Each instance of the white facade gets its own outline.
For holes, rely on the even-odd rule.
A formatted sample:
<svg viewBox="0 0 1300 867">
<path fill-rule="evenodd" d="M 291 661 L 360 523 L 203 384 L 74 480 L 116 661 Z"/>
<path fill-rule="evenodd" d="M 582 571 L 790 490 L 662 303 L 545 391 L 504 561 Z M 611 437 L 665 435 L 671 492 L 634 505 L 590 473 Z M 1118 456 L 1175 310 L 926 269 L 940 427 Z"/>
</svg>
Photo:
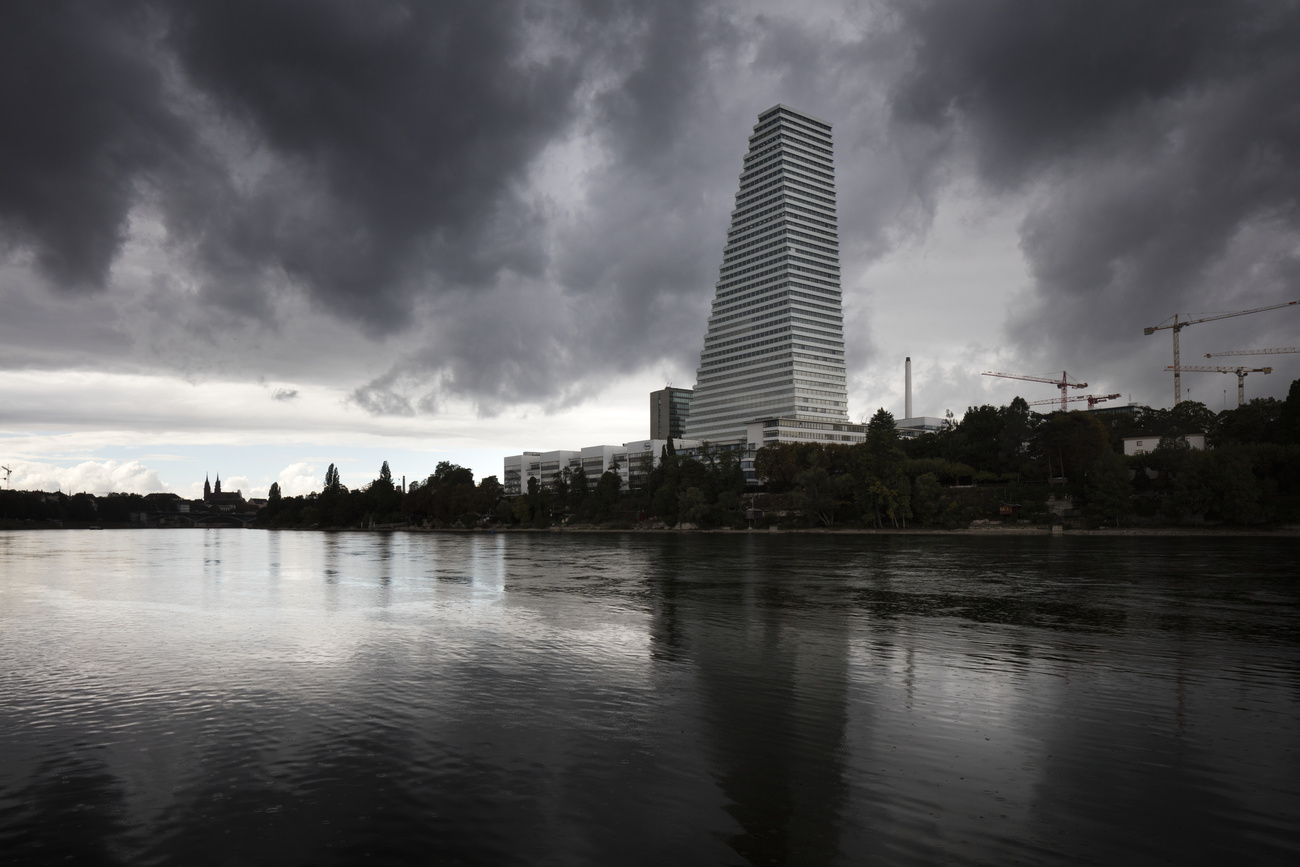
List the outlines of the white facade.
<svg viewBox="0 0 1300 867">
<path fill-rule="evenodd" d="M 759 115 L 744 163 L 686 425 L 687 438 L 721 444 L 746 443 L 747 427 L 756 419 L 785 418 L 832 423 L 848 423 L 833 151 L 831 125 L 780 104 Z"/>
<path fill-rule="evenodd" d="M 525 452 L 521 455 L 509 456 L 504 459 L 503 480 L 503 491 L 505 496 L 516 496 L 527 491 L 526 479 L 530 477 L 538 477 L 540 473 L 540 452 Z"/>
<path fill-rule="evenodd" d="M 853 445 L 865 441 L 866 425 L 818 420 L 810 420 L 795 418 L 774 418 L 751 422 L 747 427 L 747 457 L 752 458 L 755 451 L 764 446 L 786 443 L 800 443 L 815 442 L 825 445 Z"/>
<path fill-rule="evenodd" d="M 949 426 L 947 419 L 934 417 L 912 417 L 896 421 L 895 427 L 901 437 L 914 438 L 924 433 L 936 432 L 944 429 Z"/>
<path fill-rule="evenodd" d="M 1139 436 L 1125 437 L 1123 441 L 1124 445 L 1124 455 L 1129 456 L 1150 453 L 1158 447 L 1161 439 L 1160 435 L 1149 434 Z M 1191 449 L 1203 450 L 1207 448 L 1205 434 L 1196 433 L 1184 435 L 1182 439 Z"/>
<path fill-rule="evenodd" d="M 599 445 L 585 447 L 577 451 L 526 452 L 504 458 L 504 495 L 513 496 L 528 492 L 528 478 L 535 477 L 544 488 L 552 487 L 555 475 L 567 467 L 572 475 L 580 466 L 586 475 L 589 487 L 593 489 L 604 472 L 614 469 L 619 474 L 622 488 L 637 487 L 646 473 L 658 465 L 667 440 L 647 439 L 616 445 Z M 688 453 L 701 445 L 696 441 L 682 440 L 673 442 L 676 450 Z"/>
</svg>

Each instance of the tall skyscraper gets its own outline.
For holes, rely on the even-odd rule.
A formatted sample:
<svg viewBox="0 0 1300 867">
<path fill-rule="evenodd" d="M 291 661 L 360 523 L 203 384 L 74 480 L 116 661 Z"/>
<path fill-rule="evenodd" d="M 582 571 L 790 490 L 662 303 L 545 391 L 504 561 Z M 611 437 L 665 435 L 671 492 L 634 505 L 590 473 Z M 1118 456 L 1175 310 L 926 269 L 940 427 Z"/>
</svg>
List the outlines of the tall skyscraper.
<svg viewBox="0 0 1300 867">
<path fill-rule="evenodd" d="M 759 115 L 744 161 L 685 430 L 685 438 L 720 443 L 745 442 L 748 422 L 779 418 L 809 422 L 847 422 L 847 406 L 832 133 L 830 124 L 779 104 Z"/>
</svg>

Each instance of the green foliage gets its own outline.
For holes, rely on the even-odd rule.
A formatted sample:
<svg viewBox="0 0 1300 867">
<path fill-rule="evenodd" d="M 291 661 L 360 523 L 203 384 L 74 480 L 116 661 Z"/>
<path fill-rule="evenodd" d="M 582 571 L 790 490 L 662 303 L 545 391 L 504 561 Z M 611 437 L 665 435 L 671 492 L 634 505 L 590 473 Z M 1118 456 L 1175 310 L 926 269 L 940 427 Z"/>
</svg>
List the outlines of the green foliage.
<svg viewBox="0 0 1300 867">
<path fill-rule="evenodd" d="M 926 473 L 917 477 L 913 483 L 911 503 L 914 518 L 923 524 L 929 524 L 938 523 L 943 506 L 942 489 L 937 476 L 933 473 Z"/>
<path fill-rule="evenodd" d="M 838 500 L 844 486 L 839 477 L 834 480 L 822 466 L 814 466 L 799 473 L 796 479 L 796 491 L 793 501 L 795 505 L 817 520 L 822 526 L 830 527 L 834 522 L 838 507 Z"/>
<path fill-rule="evenodd" d="M 1053 475 L 1058 475 L 1072 481 L 1081 481 L 1084 470 L 1112 449 L 1108 432 L 1095 415 L 1080 411 L 1052 413 L 1039 427 L 1035 444 L 1043 461 L 1047 463 Z"/>
<path fill-rule="evenodd" d="M 1036 415 L 1020 397 L 1005 407 L 975 406 L 950 429 L 900 441 L 892 416 L 881 408 L 868 421 L 866 441 L 857 445 L 808 443 L 773 445 L 757 451 L 753 466 L 764 487 L 757 508 L 790 513 L 780 521 L 811 526 L 960 526 L 976 517 L 997 517 L 999 502 L 1021 502 L 1022 514 L 1044 520 L 1048 476 L 1066 476 L 1066 492 L 1083 499 L 1086 515 L 1094 522 L 1150 521 L 1252 523 L 1300 521 L 1300 379 L 1282 402 L 1266 398 L 1215 415 L 1201 404 L 1185 400 L 1175 408 L 1100 416 L 1082 411 Z M 328 467 L 321 492 L 288 498 L 273 484 L 259 522 L 264 526 L 352 527 L 403 520 L 434 526 L 471 526 L 491 522 L 543 528 L 570 515 L 575 521 L 627 527 L 636 514 L 672 525 L 681 522 L 706 527 L 743 527 L 746 501 L 753 501 L 736 451 L 705 447 L 697 454 L 679 454 L 671 442 L 662 449 L 660 464 L 644 474 L 639 490 L 624 491 L 618 471 L 607 472 L 593 483 L 580 468 L 562 471 L 545 487 L 530 477 L 526 494 L 507 500 L 495 475 L 475 485 L 472 471 L 444 460 L 427 479 L 401 491 L 384 461 L 377 479 L 356 492 L 343 487 L 335 464 Z M 174 497 L 117 495 L 101 498 L 0 491 L 0 519 L 12 521 L 90 520 L 127 523 L 134 512 L 166 510 Z M 1119 454 L 1123 437 L 1137 433 L 1161 440 L 1154 452 L 1126 460 Z M 1189 449 L 1184 434 L 1205 432 L 1215 448 L 1207 452 Z"/>
<path fill-rule="evenodd" d="M 1249 524 L 1261 522 L 1265 517 L 1260 505 L 1260 486 L 1255 477 L 1249 456 L 1241 450 L 1217 449 L 1203 454 L 1199 469 L 1203 484 L 1209 492 L 1208 511 L 1224 522 L 1235 524 Z"/>
<path fill-rule="evenodd" d="M 1088 467 L 1085 487 L 1086 507 L 1089 516 L 1095 524 L 1111 521 L 1118 527 L 1125 516 L 1130 513 L 1133 488 L 1130 479 L 1131 470 L 1123 457 L 1108 449 Z"/>
<path fill-rule="evenodd" d="M 620 473 L 610 470 L 603 473 L 597 483 L 592 495 L 598 519 L 607 521 L 617 506 L 619 501 L 622 482 Z"/>
</svg>

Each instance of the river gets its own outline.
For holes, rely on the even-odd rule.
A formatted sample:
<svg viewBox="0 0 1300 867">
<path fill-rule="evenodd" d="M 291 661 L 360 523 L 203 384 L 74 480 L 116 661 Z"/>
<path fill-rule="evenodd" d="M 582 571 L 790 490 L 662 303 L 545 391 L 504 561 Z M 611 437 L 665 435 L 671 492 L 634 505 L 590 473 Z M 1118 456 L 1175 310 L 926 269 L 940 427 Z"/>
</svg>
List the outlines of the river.
<svg viewBox="0 0 1300 867">
<path fill-rule="evenodd" d="M 1300 587 L 1296 539 L 1003 537 L 750 534 L 468 534 L 143 530 L 0 532 L 0 864 L 474 864 L 491 865 L 1300 863 Z"/>
</svg>

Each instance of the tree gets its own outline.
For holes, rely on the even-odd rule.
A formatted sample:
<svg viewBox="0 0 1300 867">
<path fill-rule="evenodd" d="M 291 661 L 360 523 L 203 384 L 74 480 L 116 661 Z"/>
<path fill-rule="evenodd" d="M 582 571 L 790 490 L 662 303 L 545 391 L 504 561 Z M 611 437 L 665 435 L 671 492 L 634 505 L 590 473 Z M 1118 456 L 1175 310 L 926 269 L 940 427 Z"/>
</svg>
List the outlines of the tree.
<svg viewBox="0 0 1300 867">
<path fill-rule="evenodd" d="M 1194 433 L 1206 433 L 1212 431 L 1215 423 L 1215 414 L 1201 402 L 1184 399 L 1165 412 L 1171 430 L 1163 431 L 1167 433 L 1189 434 Z"/>
<path fill-rule="evenodd" d="M 592 494 L 598 520 L 608 520 L 617 506 L 620 498 L 622 484 L 621 475 L 611 468 L 602 474 Z"/>
<path fill-rule="evenodd" d="M 1253 398 L 1248 404 L 1222 412 L 1216 419 L 1212 430 L 1208 431 L 1211 446 L 1216 447 L 1230 443 L 1255 444 L 1269 441 L 1269 435 L 1277 430 L 1277 420 L 1285 404 L 1273 398 Z"/>
<path fill-rule="evenodd" d="M 931 523 L 938 520 L 942 506 L 942 488 L 935 473 L 924 473 L 916 478 L 913 486 L 912 501 L 912 507 L 915 518 L 924 523 Z"/>
<path fill-rule="evenodd" d="M 834 522 L 837 513 L 838 497 L 843 487 L 843 483 L 831 477 L 825 469 L 819 466 L 815 466 L 800 473 L 796 478 L 796 489 L 794 500 L 797 507 L 826 527 L 830 527 Z"/>
<path fill-rule="evenodd" d="M 435 470 L 430 478 L 430 482 L 442 487 L 447 487 L 464 484 L 473 486 L 474 482 L 472 470 L 447 461 L 441 461 L 436 465 Z"/>
<path fill-rule="evenodd" d="M 997 437 L 997 472 L 1020 472 L 1025 456 L 1026 448 L 1031 439 L 1033 431 L 1032 413 L 1028 404 L 1022 397 L 1017 396 L 1009 405 L 998 410 L 1002 425 Z"/>
<path fill-rule="evenodd" d="M 496 475 L 491 475 L 484 478 L 479 484 L 474 498 L 475 510 L 482 515 L 491 514 L 503 495 L 503 488 Z"/>
<path fill-rule="evenodd" d="M 400 495 L 393 484 L 391 472 L 388 463 L 384 461 L 381 467 L 379 477 L 370 484 L 365 495 L 365 500 L 371 513 L 375 520 L 382 520 L 396 517 L 395 513 L 399 506 Z"/>
<path fill-rule="evenodd" d="M 1051 465 L 1058 468 L 1062 475 L 1075 480 L 1079 479 L 1081 473 L 1101 456 L 1111 450 L 1108 432 L 1093 414 L 1080 411 L 1052 413 L 1038 429 L 1037 445 L 1043 458 Z"/>
<path fill-rule="evenodd" d="M 1286 399 L 1280 408 L 1270 438 L 1272 442 L 1283 444 L 1300 444 L 1300 378 L 1292 382 Z"/>
<path fill-rule="evenodd" d="M 1091 518 L 1099 522 L 1103 520 L 1114 520 L 1116 527 L 1120 526 L 1121 518 L 1128 513 L 1133 489 L 1130 479 L 1130 469 L 1123 458 L 1111 450 L 1096 458 L 1087 471 L 1085 485 L 1086 508 Z"/>
<path fill-rule="evenodd" d="M 982 405 L 978 407 L 969 407 L 956 428 L 950 453 L 946 455 L 949 459 L 969 464 L 977 470 L 992 472 L 998 469 L 999 439 L 1004 427 L 1004 418 L 999 409 L 989 405 Z"/>
<path fill-rule="evenodd" d="M 796 476 L 806 467 L 802 466 L 800 445 L 791 443 L 764 446 L 757 451 L 754 461 L 757 477 L 765 482 L 768 492 L 781 493 L 789 490 L 794 486 Z"/>
<path fill-rule="evenodd" d="M 550 505 L 548 493 L 542 488 L 537 477 L 530 476 L 528 480 L 528 491 L 527 498 L 528 508 L 532 516 L 532 527 L 539 529 L 543 529 L 550 526 Z"/>
<path fill-rule="evenodd" d="M 1251 462 L 1241 450 L 1217 449 L 1202 456 L 1200 468 L 1203 482 L 1210 492 L 1209 507 L 1221 520 L 1236 524 L 1256 523 L 1263 520 L 1263 513 L 1260 507 L 1260 489 L 1252 471 Z"/>
<path fill-rule="evenodd" d="M 885 450 L 897 445 L 898 438 L 895 420 L 891 413 L 882 407 L 877 410 L 869 421 L 866 427 L 866 441 L 869 447 L 878 450 Z"/>
<path fill-rule="evenodd" d="M 579 466 L 570 474 L 569 483 L 569 504 L 570 510 L 576 513 L 581 509 L 589 491 L 588 477 L 583 467 Z"/>
</svg>

